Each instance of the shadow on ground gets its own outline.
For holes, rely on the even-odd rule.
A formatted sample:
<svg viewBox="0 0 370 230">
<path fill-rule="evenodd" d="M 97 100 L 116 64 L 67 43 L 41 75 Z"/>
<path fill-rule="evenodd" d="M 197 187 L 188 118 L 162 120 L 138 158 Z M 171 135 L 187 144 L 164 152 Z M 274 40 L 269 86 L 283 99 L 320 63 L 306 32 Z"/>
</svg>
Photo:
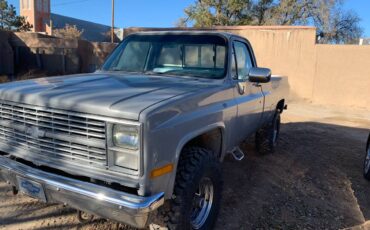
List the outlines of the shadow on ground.
<svg viewBox="0 0 370 230">
<path fill-rule="evenodd" d="M 282 125 L 280 143 L 277 151 L 273 154 L 261 156 L 255 152 L 252 139 L 241 145 L 247 154 L 246 158 L 239 162 L 227 157 L 224 163 L 224 178 L 225 182 L 222 206 L 215 229 L 253 229 L 257 228 L 268 229 L 330 229 L 347 228 L 361 224 L 370 219 L 370 182 L 363 180 L 362 167 L 368 130 L 363 129 L 309 122 L 301 123 L 287 123 Z M 49 229 L 53 228 L 72 229 L 113 229 L 117 226 L 111 221 L 97 220 L 85 225 L 79 224 L 73 210 L 57 205 L 46 205 L 29 198 L 22 196 L 13 197 L 8 186 L 0 183 L 0 227 L 15 229 L 22 228 Z"/>
<path fill-rule="evenodd" d="M 252 144 L 247 142 L 243 147 L 249 157 L 242 162 L 236 162 L 230 159 L 225 161 L 225 187 L 224 198 L 217 229 L 240 229 L 263 228 L 301 229 L 305 228 L 316 229 L 335 229 L 355 226 L 361 224 L 366 220 L 370 219 L 370 183 L 363 178 L 362 167 L 368 130 L 363 129 L 316 123 L 306 122 L 302 123 L 287 123 L 282 126 L 280 143 L 277 152 L 271 155 L 260 156 L 255 151 Z"/>
</svg>

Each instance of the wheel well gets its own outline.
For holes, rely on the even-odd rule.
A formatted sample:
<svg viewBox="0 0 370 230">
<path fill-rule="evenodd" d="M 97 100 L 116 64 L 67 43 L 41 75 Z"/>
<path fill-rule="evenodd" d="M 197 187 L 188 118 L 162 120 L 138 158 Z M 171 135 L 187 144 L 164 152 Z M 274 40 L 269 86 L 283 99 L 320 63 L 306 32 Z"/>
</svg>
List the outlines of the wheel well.
<svg viewBox="0 0 370 230">
<path fill-rule="evenodd" d="M 279 101 L 277 105 L 276 109 L 280 111 L 280 113 L 282 113 L 284 109 L 285 103 L 285 99 L 283 99 Z"/>
<path fill-rule="evenodd" d="M 184 148 L 188 147 L 192 147 L 194 146 L 204 148 L 210 150 L 214 153 L 217 158 L 220 158 L 222 153 L 222 132 L 221 128 L 216 128 L 200 135 L 192 139 L 185 144 Z"/>
</svg>

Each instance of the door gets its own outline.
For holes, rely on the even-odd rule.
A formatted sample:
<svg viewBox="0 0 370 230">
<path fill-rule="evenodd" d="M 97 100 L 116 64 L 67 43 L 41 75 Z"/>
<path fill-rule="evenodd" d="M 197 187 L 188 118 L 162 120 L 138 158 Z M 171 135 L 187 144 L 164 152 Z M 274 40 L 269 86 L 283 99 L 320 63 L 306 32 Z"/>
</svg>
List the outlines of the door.
<svg viewBox="0 0 370 230">
<path fill-rule="evenodd" d="M 247 44 L 241 41 L 233 41 L 233 55 L 231 69 L 233 80 L 235 85 L 234 90 L 235 99 L 237 103 L 238 110 L 236 122 L 235 121 L 238 138 L 240 138 L 239 141 L 243 140 L 247 137 L 256 132 L 260 125 L 261 120 L 263 111 L 264 98 L 261 87 L 256 84 L 252 83 L 248 81 L 248 75 L 250 68 L 256 66 L 255 61 L 252 57 L 251 50 Z"/>
</svg>

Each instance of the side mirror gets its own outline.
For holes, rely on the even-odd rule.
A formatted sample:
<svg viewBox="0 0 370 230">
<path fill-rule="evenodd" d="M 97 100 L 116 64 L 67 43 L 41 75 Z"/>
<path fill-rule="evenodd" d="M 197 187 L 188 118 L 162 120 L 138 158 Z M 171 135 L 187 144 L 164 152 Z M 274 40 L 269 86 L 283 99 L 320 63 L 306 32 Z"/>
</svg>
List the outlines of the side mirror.
<svg viewBox="0 0 370 230">
<path fill-rule="evenodd" d="M 251 68 L 248 75 L 250 83 L 251 82 L 262 83 L 266 83 L 270 81 L 271 79 L 271 70 L 267 68 Z"/>
</svg>

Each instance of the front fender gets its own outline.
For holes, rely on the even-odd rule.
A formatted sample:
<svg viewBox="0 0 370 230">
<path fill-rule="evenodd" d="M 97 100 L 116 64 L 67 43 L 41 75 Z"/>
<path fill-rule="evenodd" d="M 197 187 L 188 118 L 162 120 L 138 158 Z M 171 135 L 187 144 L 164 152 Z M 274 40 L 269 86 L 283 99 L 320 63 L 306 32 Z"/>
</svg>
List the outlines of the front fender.
<svg viewBox="0 0 370 230">
<path fill-rule="evenodd" d="M 222 140 L 221 145 L 221 150 L 222 156 L 225 151 L 225 140 L 224 135 L 225 129 L 225 125 L 222 121 L 217 123 L 211 124 L 207 126 L 200 129 L 194 131 L 183 137 L 180 141 L 176 149 L 176 153 L 174 163 L 173 161 L 174 167 L 174 173 L 172 173 L 167 186 L 167 190 L 166 190 L 165 194 L 173 194 L 173 191 L 176 178 L 176 174 L 180 156 L 182 151 L 182 150 L 187 143 L 193 139 L 201 135 L 211 131 L 215 129 L 220 129 L 221 131 L 222 138 L 220 139 Z"/>
<path fill-rule="evenodd" d="M 222 88 L 212 88 L 195 94 L 184 96 L 168 102 L 161 105 L 157 105 L 156 109 L 142 115 L 145 124 L 144 131 L 144 165 L 146 172 L 144 176 L 146 180 L 142 185 L 149 194 L 159 192 L 165 192 L 165 198 L 171 198 L 176 177 L 176 170 L 182 148 L 191 140 L 200 135 L 217 128 L 221 130 L 222 134 L 221 143 L 221 153 L 223 153 L 229 144 L 229 134 L 232 127 L 231 123 L 235 122 L 235 118 L 237 113 L 237 109 L 232 88 L 230 87 L 222 86 Z M 165 174 L 157 178 L 150 179 L 150 171 L 173 163 L 173 169 L 172 173 Z"/>
<path fill-rule="evenodd" d="M 207 126 L 194 131 L 184 136 L 180 141 L 176 149 L 176 156 L 175 154 L 176 160 L 176 164 L 179 159 L 181 152 L 184 146 L 191 140 L 201 135 L 216 129 L 220 129 L 222 137 L 224 136 L 225 128 L 225 124 L 222 122 L 218 122 L 213 124 L 207 125 Z M 224 152 L 225 144 L 224 142 L 225 140 L 226 139 L 222 138 L 222 152 Z"/>
</svg>

